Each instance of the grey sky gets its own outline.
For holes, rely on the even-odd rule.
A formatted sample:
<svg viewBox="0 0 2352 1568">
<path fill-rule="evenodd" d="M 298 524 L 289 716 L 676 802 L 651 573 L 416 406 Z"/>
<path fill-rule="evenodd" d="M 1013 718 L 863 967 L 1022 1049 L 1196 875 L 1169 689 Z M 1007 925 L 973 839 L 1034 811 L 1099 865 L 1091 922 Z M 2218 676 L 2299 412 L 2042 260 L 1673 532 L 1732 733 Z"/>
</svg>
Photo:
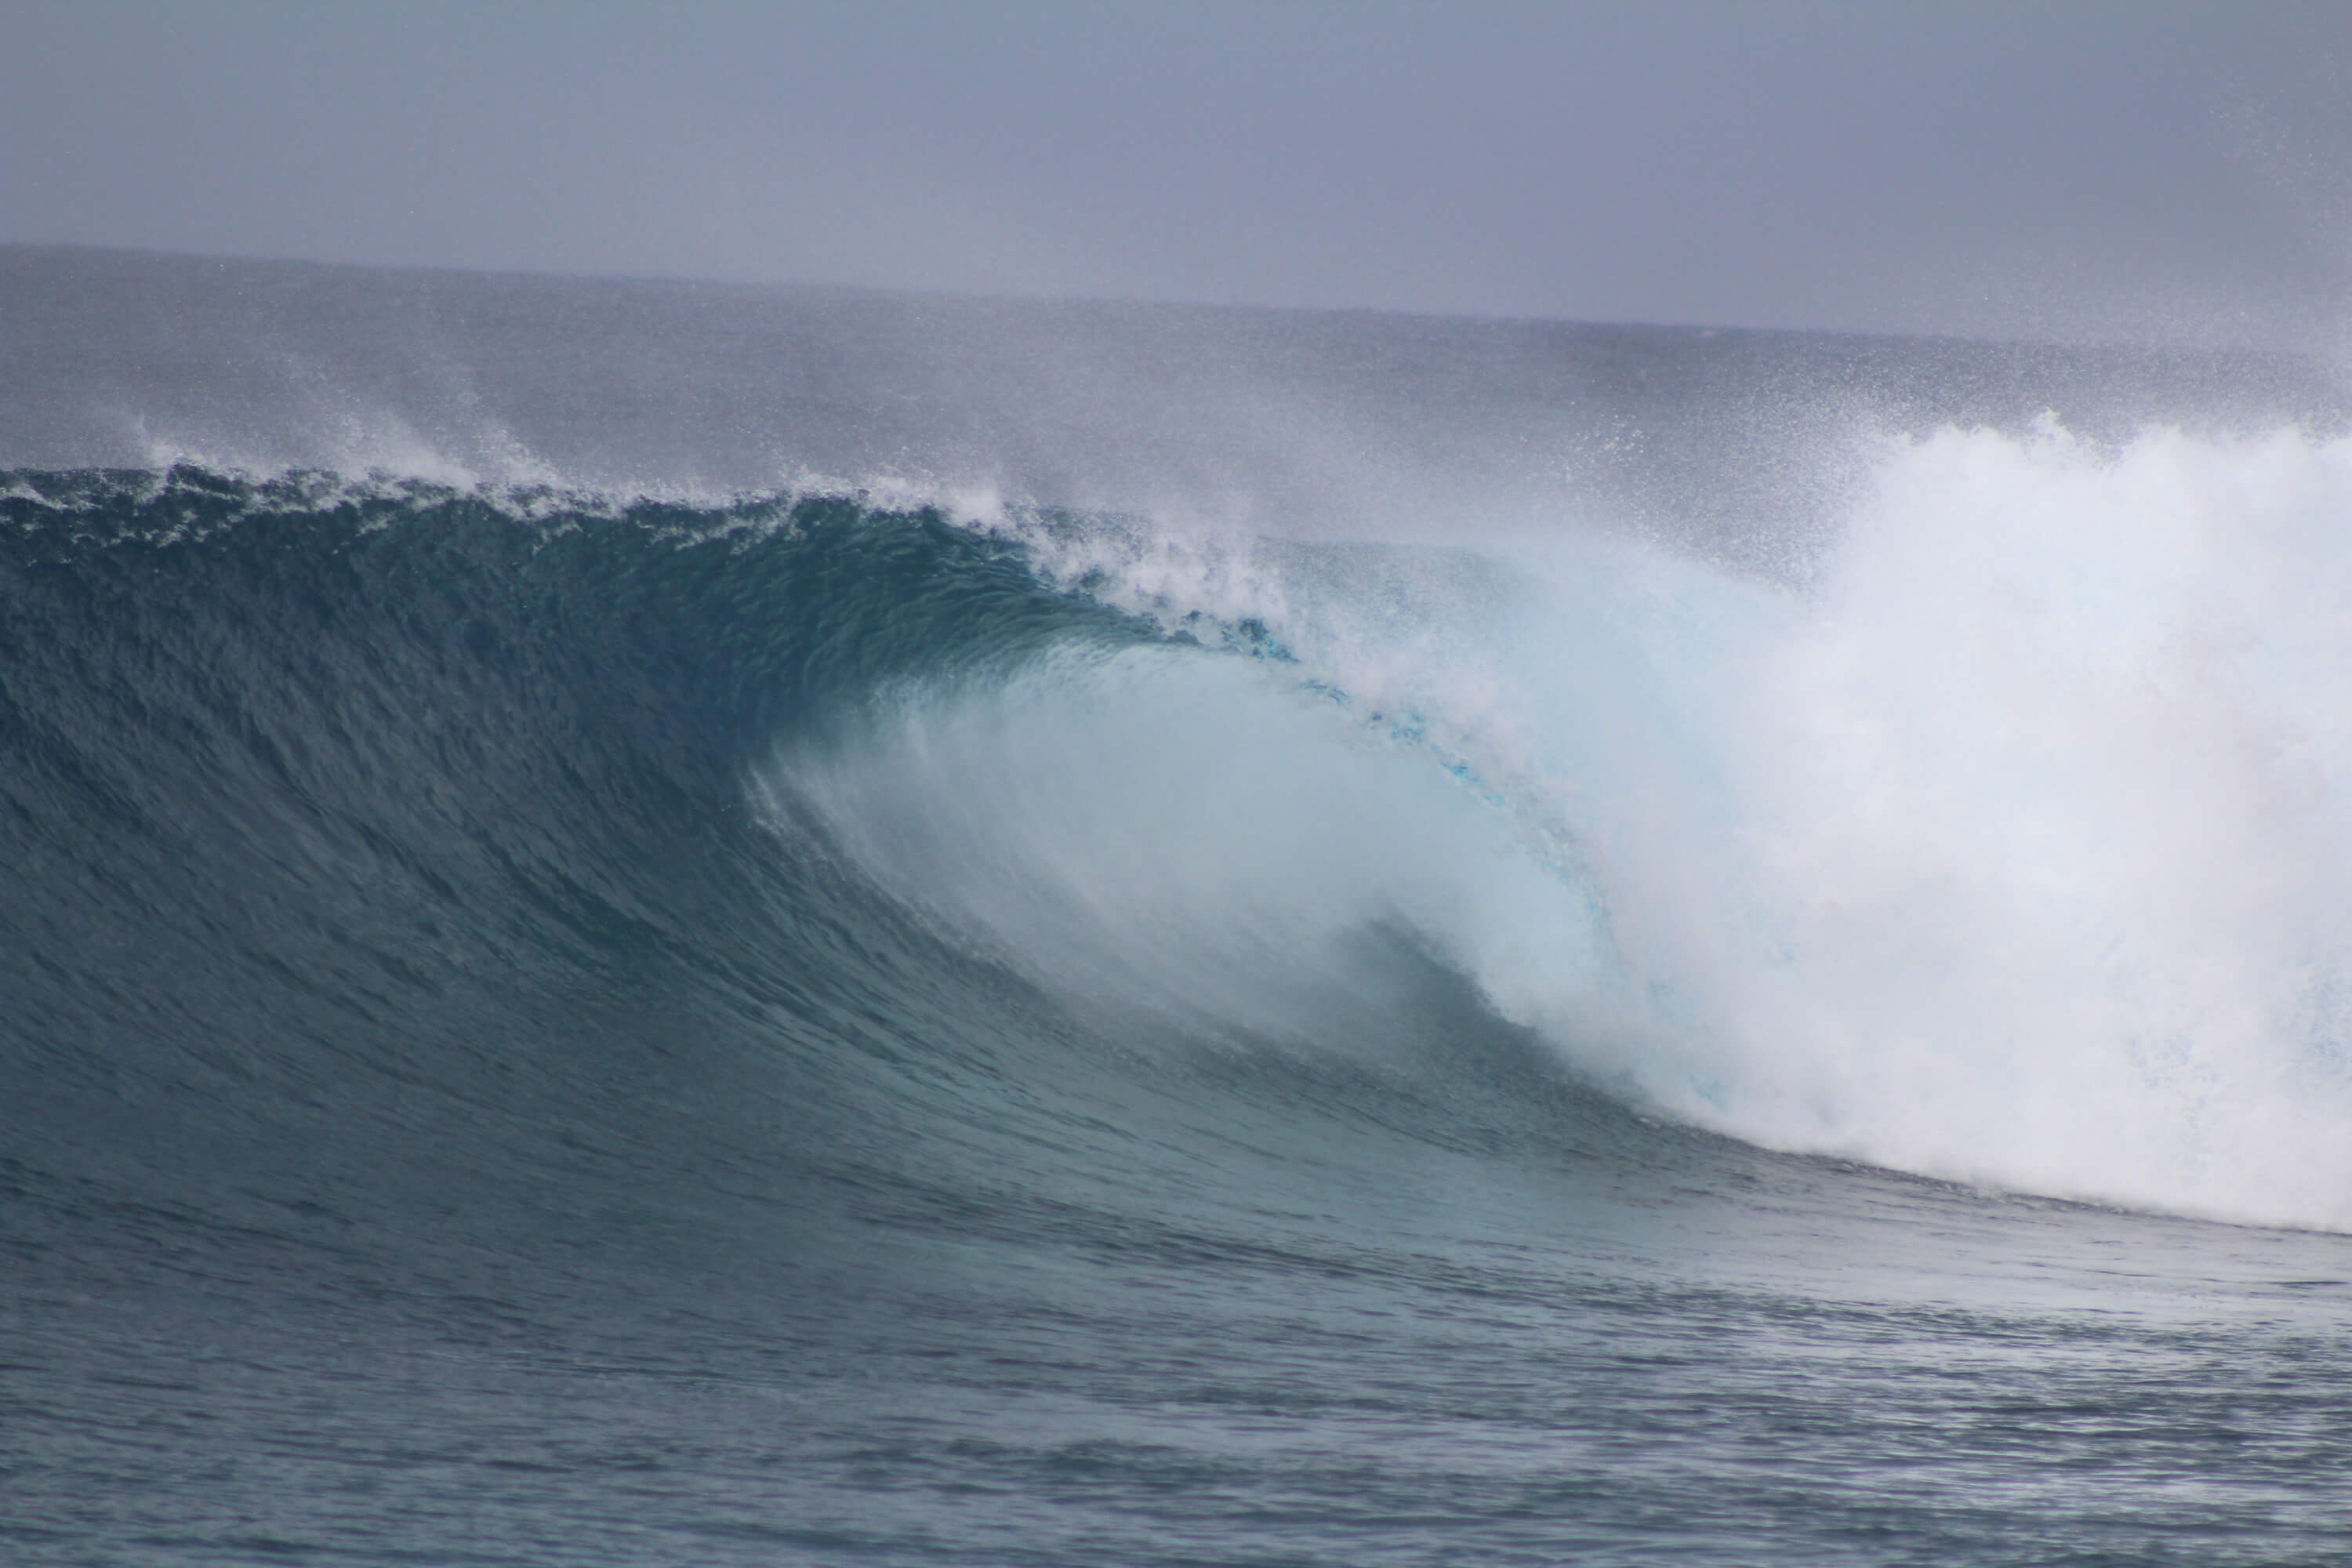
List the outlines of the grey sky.
<svg viewBox="0 0 2352 1568">
<path fill-rule="evenodd" d="M 268 4 L 0 1 L 0 238 L 394 263 L 1645 321 L 2291 343 L 2341 332 L 2352 302 L 2352 0 L 2319 4 L 968 5 Z"/>
</svg>

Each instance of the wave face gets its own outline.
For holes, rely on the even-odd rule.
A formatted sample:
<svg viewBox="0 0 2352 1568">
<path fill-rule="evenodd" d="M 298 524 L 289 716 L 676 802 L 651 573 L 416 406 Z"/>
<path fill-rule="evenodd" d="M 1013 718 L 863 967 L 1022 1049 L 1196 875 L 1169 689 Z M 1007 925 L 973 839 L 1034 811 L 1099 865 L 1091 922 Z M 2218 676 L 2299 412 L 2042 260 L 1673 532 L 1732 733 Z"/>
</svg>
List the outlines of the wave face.
<svg viewBox="0 0 2352 1568">
<path fill-rule="evenodd" d="M 443 344 L 472 399 L 462 462 L 16 467 L 0 475 L 0 1531 L 11 1561 L 563 1563 L 2330 1562 L 2352 1526 L 2338 1474 L 2352 1407 L 2352 1050 L 2347 1031 L 2352 445 L 2326 428 L 2027 416 L 1852 433 L 1735 549 L 1721 514 L 1663 524 L 1705 473 L 1644 456 L 1586 498 L 1623 515 L 1533 526 L 1528 469 L 1491 490 L 1428 470 L 1349 526 L 1345 506 L 1243 526 L 1184 479 L 1190 456 L 1054 405 L 1024 436 L 1114 505 L 951 469 L 859 487 L 785 476 L 729 493 L 589 416 L 642 482 L 557 483 L 551 461 L 480 471 L 494 430 L 527 458 L 559 389 L 517 402 L 496 354 Z M 1674 333 L 1607 350 L 1664 378 L 1770 347 Z M 296 416 L 229 388 L 205 416 L 299 448 Z M 437 407 L 378 367 L 357 380 L 402 413 L 369 428 L 426 439 Z M 98 352 L 76 349 L 30 426 L 62 431 Z M 1388 398 L 1406 331 L 1373 322 L 1350 352 Z M 540 310 L 573 285 L 402 283 Z M 351 371 L 296 332 L 236 364 Z M 638 363 L 576 321 L 555 335 L 561 363 Z M 381 279 L 305 307 L 376 321 Z M 1633 393 L 1587 420 L 1576 454 L 1647 406 Z M 1809 342 L 1795 376 L 1859 348 Z"/>
</svg>

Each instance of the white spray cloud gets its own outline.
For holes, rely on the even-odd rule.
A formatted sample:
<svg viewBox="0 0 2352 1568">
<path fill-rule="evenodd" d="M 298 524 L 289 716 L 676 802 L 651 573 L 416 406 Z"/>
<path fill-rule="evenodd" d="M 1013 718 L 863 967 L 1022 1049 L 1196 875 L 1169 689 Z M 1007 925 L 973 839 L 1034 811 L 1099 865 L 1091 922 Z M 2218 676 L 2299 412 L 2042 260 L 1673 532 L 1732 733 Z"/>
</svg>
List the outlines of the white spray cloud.
<svg viewBox="0 0 2352 1568">
<path fill-rule="evenodd" d="M 1291 545 L 1091 534 L 1040 547 L 1052 568 L 1126 608 L 1259 620 L 1296 664 L 1224 660 L 1167 649 L 1034 668 L 1007 688 L 912 694 L 852 747 L 791 764 L 853 850 L 932 913 L 1049 984 L 1307 1036 L 1364 976 L 1345 939 L 1370 922 L 1402 922 L 1584 1070 L 1670 1112 L 1754 1141 L 2028 1190 L 2273 1223 L 2352 1226 L 2352 443 L 2152 435 L 2102 454 L 2050 423 L 2031 437 L 1951 432 L 1892 448 L 1874 490 L 1808 590 L 1762 584 L 1632 542 L 1581 534 L 1482 551 Z"/>
</svg>

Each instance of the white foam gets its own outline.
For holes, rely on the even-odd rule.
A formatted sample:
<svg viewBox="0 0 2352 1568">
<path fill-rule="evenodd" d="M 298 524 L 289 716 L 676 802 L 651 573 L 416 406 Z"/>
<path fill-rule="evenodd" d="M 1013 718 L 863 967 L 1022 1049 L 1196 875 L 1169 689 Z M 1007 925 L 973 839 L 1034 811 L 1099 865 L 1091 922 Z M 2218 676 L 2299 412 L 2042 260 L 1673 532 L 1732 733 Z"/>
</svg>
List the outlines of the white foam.
<svg viewBox="0 0 2352 1568">
<path fill-rule="evenodd" d="M 1610 895 L 1627 962 L 1677 997 L 1675 1040 L 1698 1094 L 1650 1073 L 1660 1098 L 1746 1136 L 2012 1186 L 2269 1221 L 2340 1226 L 2352 1221 L 2352 1100 L 2346 1047 L 2352 910 L 2352 447 L 2287 437 L 2231 445 L 2156 434 L 2105 459 L 2052 426 L 2030 441 L 1950 432 L 1896 455 L 1812 595 L 1748 621 L 1715 668 L 1672 668 L 1663 717 L 1703 736 L 1701 772 L 1661 769 L 1664 805 L 1611 836 Z"/>
</svg>

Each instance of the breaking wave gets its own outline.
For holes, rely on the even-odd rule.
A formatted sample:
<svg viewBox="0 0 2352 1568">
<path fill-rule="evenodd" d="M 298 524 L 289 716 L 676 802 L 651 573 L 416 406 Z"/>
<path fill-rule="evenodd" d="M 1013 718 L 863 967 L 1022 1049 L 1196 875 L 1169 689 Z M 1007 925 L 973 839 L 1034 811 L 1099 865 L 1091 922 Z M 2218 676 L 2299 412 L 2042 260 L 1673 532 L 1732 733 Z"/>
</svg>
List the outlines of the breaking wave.
<svg viewBox="0 0 2352 1568">
<path fill-rule="evenodd" d="M 2095 450 L 2053 423 L 2030 437 L 1954 431 L 1890 446 L 1849 526 L 1800 573 L 1769 580 L 1617 535 L 1483 536 L 1475 516 L 1430 520 L 1455 545 L 1276 541 L 1044 510 L 970 517 L 828 494 L 705 502 L 213 471 L 16 473 L 0 489 L 0 713 L 5 721 L 6 1071 L 56 1163 L 163 1160 L 176 1147 L 209 1171 L 368 1149 L 366 1182 L 432 1161 L 509 1184 L 598 1139 L 716 1187 L 780 1157 L 820 1185 L 860 1182 L 1119 1185 L 1139 1157 L 1086 1110 L 1172 1073 L 1205 1074 L 1255 1110 L 1331 1093 L 1416 1138 L 1487 1142 L 1531 1095 L 1628 1162 L 1676 1125 L 2000 1187 L 2265 1223 L 2352 1226 L 2352 445 L 2158 433 Z"/>
</svg>

